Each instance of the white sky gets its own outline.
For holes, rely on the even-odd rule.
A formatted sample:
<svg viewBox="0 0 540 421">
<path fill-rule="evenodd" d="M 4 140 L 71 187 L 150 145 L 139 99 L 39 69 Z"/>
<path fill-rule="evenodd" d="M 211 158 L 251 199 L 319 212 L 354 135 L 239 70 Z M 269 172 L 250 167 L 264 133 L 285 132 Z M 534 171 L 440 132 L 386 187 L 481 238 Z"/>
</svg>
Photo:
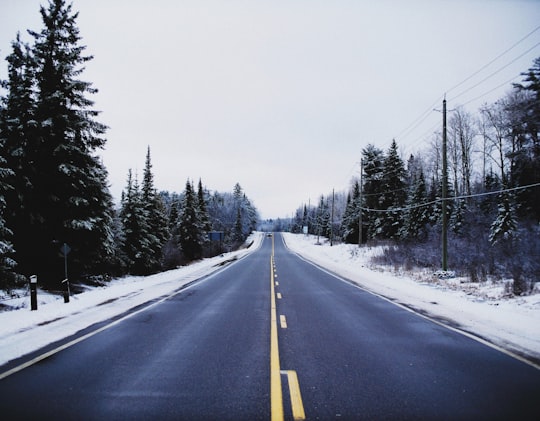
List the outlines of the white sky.
<svg viewBox="0 0 540 421">
<path fill-rule="evenodd" d="M 461 86 L 451 89 L 487 64 L 540 25 L 540 0 L 366 0 L 263 0 L 227 1 L 183 0 L 74 0 L 74 9 L 80 11 L 78 23 L 88 53 L 94 55 L 82 77 L 100 90 L 92 98 L 101 112 L 100 121 L 110 126 L 107 145 L 102 155 L 109 172 L 112 193 L 118 201 L 126 182 L 129 167 L 142 173 L 147 145 L 151 147 L 157 189 L 182 192 L 187 178 L 201 180 L 211 190 L 230 191 L 238 181 L 264 217 L 290 216 L 301 203 L 316 203 L 320 194 L 347 188 L 352 176 L 357 175 L 361 149 L 371 142 L 386 151 L 394 136 L 404 157 L 426 147 L 442 116 L 431 109 L 438 108 L 446 91 L 449 109 L 467 103 L 466 108 L 474 113 L 482 103 L 500 98 L 510 87 L 510 80 L 529 68 L 540 52 L 540 29 Z M 39 4 L 46 0 L 0 0 L 0 57 L 5 58 L 11 51 L 10 43 L 19 29 L 27 41 L 26 29 L 41 30 Z M 426 112 L 427 118 L 411 130 L 406 130 Z M 0 78 L 6 79 L 6 61 L 1 61 Z M 499 88 L 475 101 L 468 102 L 502 84 Z M 509 65 L 475 87 L 479 82 L 505 66 Z"/>
</svg>

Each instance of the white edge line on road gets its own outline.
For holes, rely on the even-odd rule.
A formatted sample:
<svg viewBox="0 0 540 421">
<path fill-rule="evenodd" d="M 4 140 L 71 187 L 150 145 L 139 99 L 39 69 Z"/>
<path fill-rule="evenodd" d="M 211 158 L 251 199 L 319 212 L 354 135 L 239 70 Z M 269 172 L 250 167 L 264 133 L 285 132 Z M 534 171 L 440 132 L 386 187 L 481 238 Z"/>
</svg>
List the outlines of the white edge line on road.
<svg viewBox="0 0 540 421">
<path fill-rule="evenodd" d="M 471 333 L 449 325 L 442 322 L 430 316 L 421 313 L 403 304 L 396 302 L 391 299 L 370 290 L 360 285 L 353 281 L 334 273 L 329 270 L 291 250 L 287 245 L 283 236 L 281 236 L 282 242 L 289 251 L 305 262 L 315 267 L 337 279 L 352 286 L 382 299 L 407 311 L 423 318 L 440 326 L 467 337 L 509 356 L 539 370 L 540 370 L 540 364 L 531 361 L 520 355 L 484 339 Z"/>
<path fill-rule="evenodd" d="M 199 284 L 216 276 L 247 256 L 252 253 L 249 253 L 235 260 L 229 265 L 220 268 L 210 274 L 201 276 L 200 278 L 193 281 L 188 285 L 182 288 L 160 298 L 156 302 L 149 304 L 142 308 L 126 315 L 95 330 L 55 348 L 17 366 L 0 374 L 0 380 L 25 369 L 45 359 L 81 342 L 118 324 L 155 306 L 160 304 L 176 295 L 184 292 Z"/>
</svg>

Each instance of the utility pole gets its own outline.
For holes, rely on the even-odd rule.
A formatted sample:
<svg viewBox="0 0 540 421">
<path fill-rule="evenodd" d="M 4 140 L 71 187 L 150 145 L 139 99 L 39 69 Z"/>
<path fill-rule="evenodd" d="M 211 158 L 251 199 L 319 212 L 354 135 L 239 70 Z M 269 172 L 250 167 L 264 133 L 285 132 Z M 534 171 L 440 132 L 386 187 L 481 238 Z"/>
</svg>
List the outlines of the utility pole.
<svg viewBox="0 0 540 421">
<path fill-rule="evenodd" d="M 443 104 L 443 122 L 442 145 L 442 270 L 447 271 L 447 222 L 447 208 L 446 204 L 447 200 L 447 182 L 448 178 L 447 167 L 447 131 L 446 112 L 447 114 L 446 105 L 446 100 L 444 97 Z"/>
<path fill-rule="evenodd" d="M 362 231 L 362 206 L 363 200 L 362 202 L 363 182 L 363 169 L 362 165 L 363 163 L 361 158 L 360 163 L 360 171 L 359 200 L 359 231 L 358 246 L 361 247 L 363 234 Z"/>
<path fill-rule="evenodd" d="M 333 234 L 334 226 L 333 228 L 334 222 L 334 209 L 335 195 L 334 190 L 333 188 L 332 197 L 332 204 L 331 215 L 331 219 L 330 226 L 331 224 L 330 231 L 330 245 L 333 246 Z"/>
</svg>

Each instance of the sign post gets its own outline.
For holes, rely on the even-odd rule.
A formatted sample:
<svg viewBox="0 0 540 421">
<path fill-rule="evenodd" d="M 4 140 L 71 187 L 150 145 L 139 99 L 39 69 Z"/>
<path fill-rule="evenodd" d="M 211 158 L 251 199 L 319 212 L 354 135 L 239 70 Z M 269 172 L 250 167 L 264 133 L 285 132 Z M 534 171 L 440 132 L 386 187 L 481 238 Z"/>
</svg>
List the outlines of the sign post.
<svg viewBox="0 0 540 421">
<path fill-rule="evenodd" d="M 70 300 L 69 295 L 70 297 L 70 292 L 68 276 L 67 260 L 67 256 L 71 250 L 71 249 L 67 243 L 63 243 L 60 250 L 64 256 L 64 263 L 65 279 L 61 282 L 66 284 L 64 294 L 64 302 L 68 304 Z"/>
<path fill-rule="evenodd" d="M 31 307 L 31 311 L 37 310 L 38 306 L 37 301 L 37 277 L 36 275 L 32 275 L 31 277 L 30 275 L 30 289 Z"/>
</svg>

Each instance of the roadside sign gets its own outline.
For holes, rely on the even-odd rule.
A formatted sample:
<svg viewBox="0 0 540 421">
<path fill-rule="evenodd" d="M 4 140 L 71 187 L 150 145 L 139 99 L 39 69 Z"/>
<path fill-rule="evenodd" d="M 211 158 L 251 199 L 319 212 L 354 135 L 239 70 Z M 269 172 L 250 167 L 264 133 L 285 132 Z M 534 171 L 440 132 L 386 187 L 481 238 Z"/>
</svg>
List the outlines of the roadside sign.
<svg viewBox="0 0 540 421">
<path fill-rule="evenodd" d="M 71 249 L 65 242 L 61 247 L 60 250 L 64 257 L 65 257 L 70 253 Z"/>
</svg>

